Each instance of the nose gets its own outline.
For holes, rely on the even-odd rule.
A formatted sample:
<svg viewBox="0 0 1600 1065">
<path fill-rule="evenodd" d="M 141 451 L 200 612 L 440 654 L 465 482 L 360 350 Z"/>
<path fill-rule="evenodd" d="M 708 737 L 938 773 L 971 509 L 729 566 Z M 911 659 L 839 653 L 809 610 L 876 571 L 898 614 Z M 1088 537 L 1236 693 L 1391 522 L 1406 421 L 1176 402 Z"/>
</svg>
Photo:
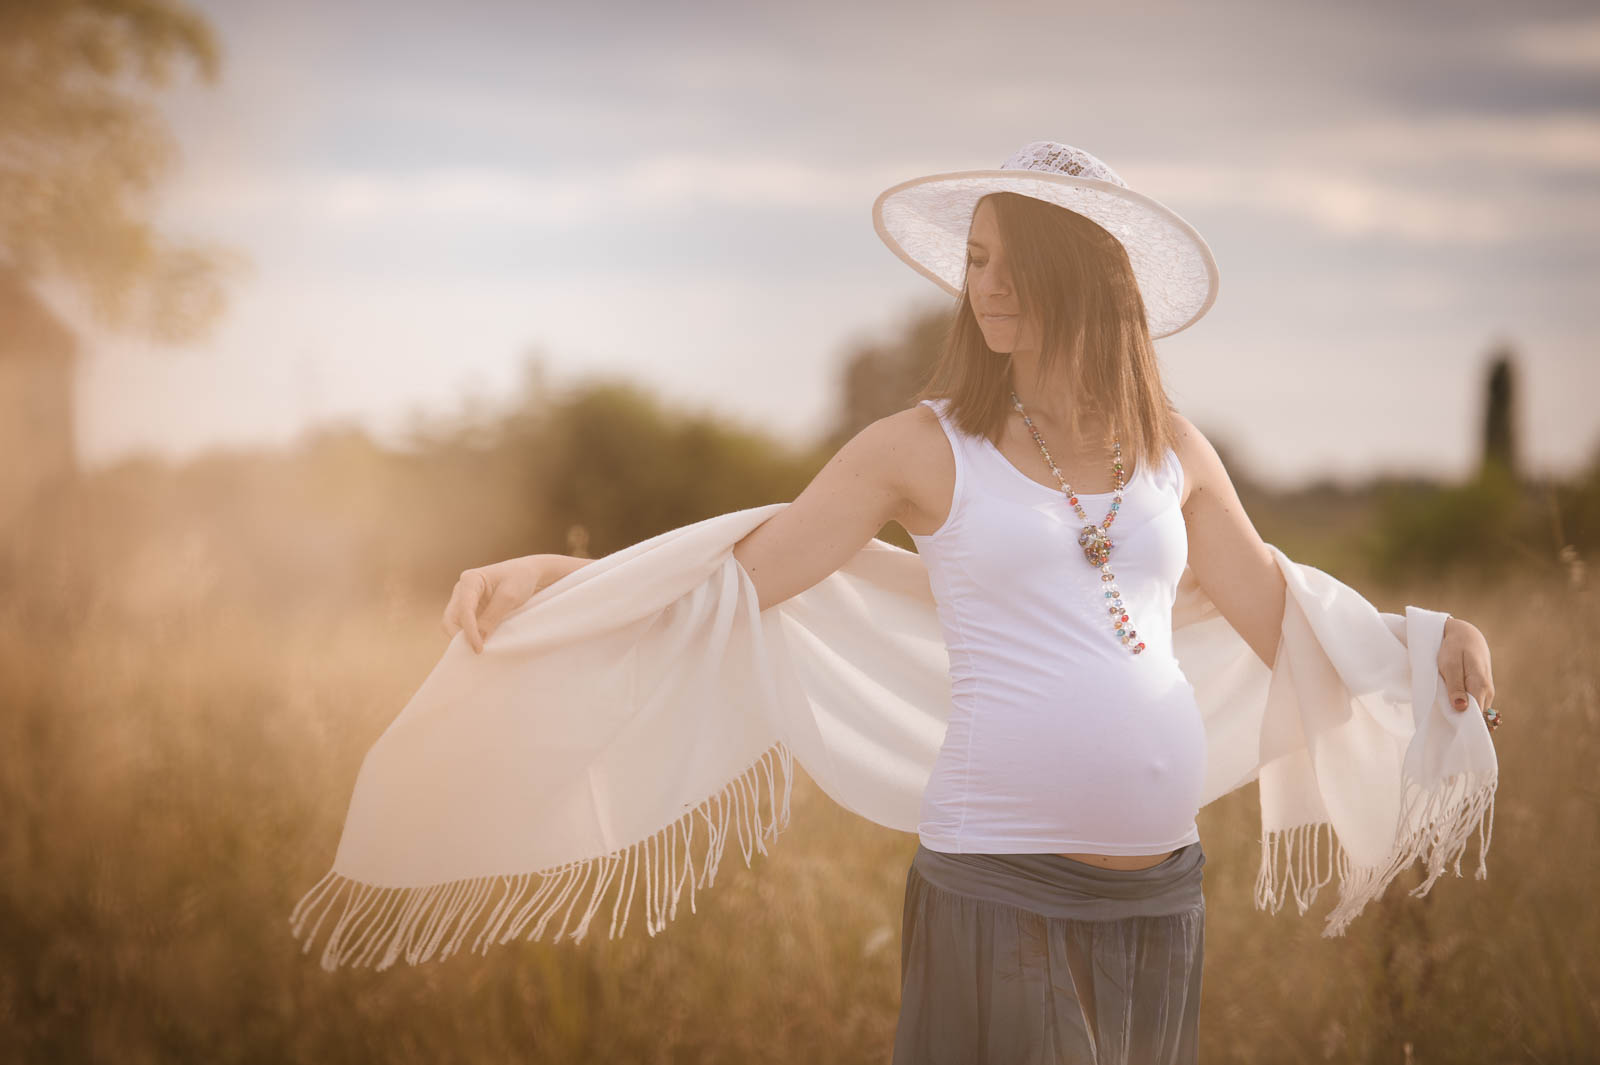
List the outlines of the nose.
<svg viewBox="0 0 1600 1065">
<path fill-rule="evenodd" d="M 1005 272 L 991 262 L 984 265 L 979 270 L 978 291 L 989 299 L 1002 299 L 1009 296 L 1009 278 Z"/>
</svg>

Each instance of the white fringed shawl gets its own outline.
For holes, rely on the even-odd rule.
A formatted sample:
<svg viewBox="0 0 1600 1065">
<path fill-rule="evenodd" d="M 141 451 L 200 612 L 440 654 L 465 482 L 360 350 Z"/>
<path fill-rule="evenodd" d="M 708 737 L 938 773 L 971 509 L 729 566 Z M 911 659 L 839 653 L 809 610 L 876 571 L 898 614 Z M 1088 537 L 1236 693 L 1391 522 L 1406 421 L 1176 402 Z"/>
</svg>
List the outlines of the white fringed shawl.
<svg viewBox="0 0 1600 1065">
<path fill-rule="evenodd" d="M 307 952 L 324 931 L 323 967 L 421 962 L 523 936 L 582 939 L 611 889 L 609 936 L 620 935 L 640 893 L 651 936 L 674 918 L 682 890 L 710 887 L 732 828 L 747 865 L 788 822 L 793 758 L 839 804 L 887 828 L 916 832 L 921 795 L 942 741 L 950 705 L 948 655 L 920 556 L 876 539 L 819 584 L 764 611 L 732 546 L 787 503 L 731 512 L 677 528 L 591 562 L 540 591 L 503 621 L 477 656 L 459 633 L 422 685 L 364 757 L 332 868 L 300 901 L 289 920 Z M 1204 804 L 1258 779 L 1264 844 L 1254 903 L 1275 913 L 1292 892 L 1301 914 L 1336 872 L 1339 894 L 1322 934 L 1337 936 L 1398 873 L 1419 858 L 1428 868 L 1423 895 L 1453 860 L 1455 875 L 1475 824 L 1480 842 L 1477 878 L 1485 878 L 1498 762 L 1475 698 L 1457 712 L 1435 664 L 1447 614 L 1408 606 L 1404 616 L 1379 612 L 1349 586 L 1270 547 L 1289 585 L 1280 648 L 1269 670 L 1184 571 L 1173 611 L 1174 650 L 1195 691 L 1209 740 Z"/>
</svg>

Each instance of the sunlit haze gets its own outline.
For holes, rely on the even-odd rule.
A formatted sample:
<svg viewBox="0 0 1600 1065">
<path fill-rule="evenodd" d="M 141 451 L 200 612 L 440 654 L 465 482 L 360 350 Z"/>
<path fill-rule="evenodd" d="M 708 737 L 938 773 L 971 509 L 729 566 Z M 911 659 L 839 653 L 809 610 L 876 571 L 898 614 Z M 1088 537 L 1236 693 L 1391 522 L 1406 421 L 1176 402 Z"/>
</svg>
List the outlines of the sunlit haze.
<svg viewBox="0 0 1600 1065">
<path fill-rule="evenodd" d="M 1477 460 L 1485 359 L 1500 340 L 1519 351 L 1526 464 L 1532 472 L 1569 472 L 1600 445 L 1595 338 L 1600 326 L 1600 18 L 1583 5 L 1343 4 L 1296 8 L 1239 0 L 1210 5 L 738 4 L 257 4 L 235 1 L 198 4 L 225 44 L 221 82 L 210 90 L 184 79 L 160 99 L 182 147 L 182 165 L 162 193 L 156 222 L 169 233 L 228 242 L 253 260 L 218 331 L 193 349 L 164 349 L 74 325 L 86 339 L 77 397 L 79 450 L 90 467 L 141 449 L 180 457 L 214 445 L 283 444 L 312 423 L 352 420 L 387 438 L 419 410 L 439 414 L 509 394 L 529 353 L 543 356 L 554 381 L 606 370 L 795 440 L 822 429 L 834 399 L 837 363 L 849 345 L 895 330 L 908 312 L 948 300 L 881 245 L 869 222 L 872 198 L 891 183 L 933 171 L 996 166 L 1024 142 L 1049 138 L 1084 147 L 1193 223 L 1212 246 L 1222 274 L 1218 302 L 1196 326 L 1157 343 L 1177 405 L 1269 484 L 1390 469 L 1455 477 Z"/>
</svg>

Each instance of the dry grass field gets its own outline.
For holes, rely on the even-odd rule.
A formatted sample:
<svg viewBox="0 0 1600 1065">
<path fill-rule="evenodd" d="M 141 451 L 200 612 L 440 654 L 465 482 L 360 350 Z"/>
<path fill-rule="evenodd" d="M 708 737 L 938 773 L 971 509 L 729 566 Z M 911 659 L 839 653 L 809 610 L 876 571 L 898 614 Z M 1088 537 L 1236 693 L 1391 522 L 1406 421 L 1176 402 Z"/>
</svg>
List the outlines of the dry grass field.
<svg viewBox="0 0 1600 1065">
<path fill-rule="evenodd" d="M 360 758 L 431 668 L 445 644 L 436 622 L 453 572 L 431 581 L 336 581 L 352 550 L 317 515 L 282 503 L 224 519 L 177 512 L 147 492 L 105 492 L 26 520 L 6 543 L 0 609 L 0 799 L 6 812 L 0 883 L 0 1058 L 29 1062 L 383 1063 L 504 1062 L 886 1063 L 896 1018 L 901 890 L 915 838 L 858 819 L 797 778 L 790 826 L 750 869 L 731 848 L 715 885 L 653 940 L 633 921 L 622 939 L 509 944 L 415 967 L 324 972 L 289 933 L 289 909 L 330 864 Z M 1318 935 L 1331 893 L 1306 915 L 1252 909 L 1259 819 L 1253 784 L 1202 811 L 1209 921 L 1202 1021 L 1206 1062 L 1576 1063 L 1600 1059 L 1600 771 L 1600 662 L 1594 652 L 1599 610 L 1593 588 L 1549 568 L 1486 588 L 1465 574 L 1413 588 L 1356 586 L 1387 611 L 1413 602 L 1473 619 L 1489 636 L 1505 726 L 1495 734 L 1502 770 L 1487 881 L 1472 880 L 1478 846 L 1422 900 L 1403 893 L 1421 879 L 1414 868 L 1337 940 Z M 305 564 L 292 579 L 262 561 L 267 543 Z"/>
</svg>

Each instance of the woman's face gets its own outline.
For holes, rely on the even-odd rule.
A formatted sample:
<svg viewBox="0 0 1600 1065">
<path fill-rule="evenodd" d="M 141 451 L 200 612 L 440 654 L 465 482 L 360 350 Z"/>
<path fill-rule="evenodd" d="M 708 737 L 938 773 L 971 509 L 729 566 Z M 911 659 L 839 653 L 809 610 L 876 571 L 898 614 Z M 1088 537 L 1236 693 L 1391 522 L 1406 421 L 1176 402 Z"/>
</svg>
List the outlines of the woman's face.
<svg viewBox="0 0 1600 1065">
<path fill-rule="evenodd" d="M 967 247 L 967 292 L 973 311 L 990 349 L 997 353 L 1037 353 L 1039 349 L 1039 332 L 1036 318 L 1022 315 L 1006 258 L 993 208 L 989 201 L 981 201 L 973 216 Z"/>
</svg>

